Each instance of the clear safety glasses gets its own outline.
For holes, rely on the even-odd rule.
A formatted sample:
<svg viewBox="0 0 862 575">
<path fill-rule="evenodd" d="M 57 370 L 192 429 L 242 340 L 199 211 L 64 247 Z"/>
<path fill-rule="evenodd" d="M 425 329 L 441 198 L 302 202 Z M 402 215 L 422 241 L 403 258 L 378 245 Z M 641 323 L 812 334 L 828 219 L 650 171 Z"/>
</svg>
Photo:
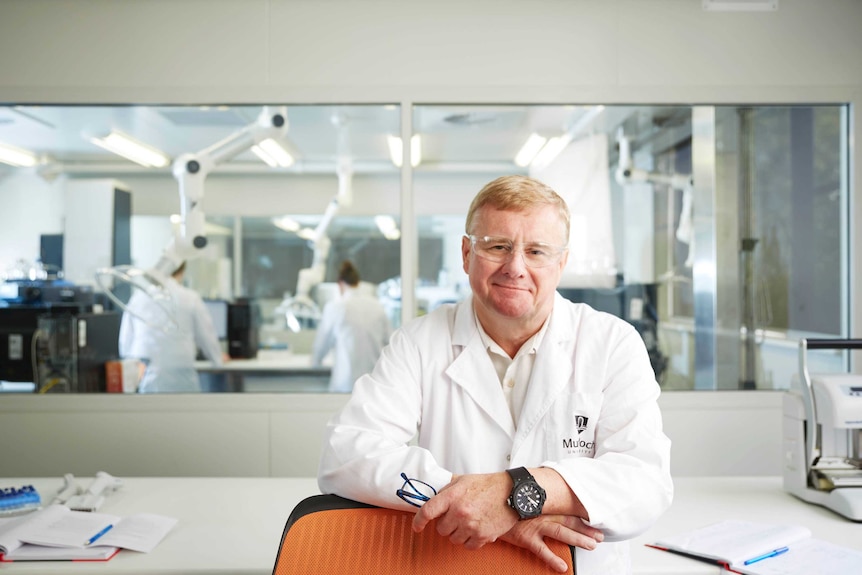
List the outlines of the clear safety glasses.
<svg viewBox="0 0 862 575">
<path fill-rule="evenodd" d="M 564 246 L 556 246 L 540 242 L 533 242 L 522 244 L 516 244 L 510 239 L 501 237 L 468 235 L 474 251 L 481 258 L 498 263 L 504 263 L 509 262 L 515 253 L 521 253 L 524 261 L 527 266 L 536 268 L 549 266 L 558 263 L 561 259 L 563 254 L 568 248 Z"/>
</svg>

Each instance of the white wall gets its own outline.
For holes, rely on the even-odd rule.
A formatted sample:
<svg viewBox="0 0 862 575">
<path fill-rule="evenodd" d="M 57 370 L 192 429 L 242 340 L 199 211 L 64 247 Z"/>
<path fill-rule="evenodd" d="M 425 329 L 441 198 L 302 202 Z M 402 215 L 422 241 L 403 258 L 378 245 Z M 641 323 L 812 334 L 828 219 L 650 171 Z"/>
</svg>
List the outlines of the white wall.
<svg viewBox="0 0 862 575">
<path fill-rule="evenodd" d="M 354 101 L 373 102 L 474 100 L 493 101 L 703 101 L 748 92 L 773 93 L 782 102 L 824 88 L 860 88 L 862 39 L 858 33 L 862 8 L 855 0 L 783 0 L 777 12 L 706 12 L 699 0 L 472 0 L 408 0 L 397 2 L 374 0 L 205 0 L 126 2 L 99 0 L 11 0 L 0 6 L 0 100 L 42 102 L 175 102 Z"/>
<path fill-rule="evenodd" d="M 115 200 L 116 190 L 129 191 L 126 187 L 118 181 L 110 179 L 68 179 L 63 183 L 65 208 L 63 250 L 63 266 L 66 279 L 76 284 L 93 284 L 97 270 L 114 266 Z"/>
<path fill-rule="evenodd" d="M 327 420 L 348 400 L 347 394 L 246 394 L 156 395 L 143 396 L 114 394 L 59 396 L 8 395 L 0 403 L 0 437 L 16 437 L 4 445 L 1 476 L 12 477 L 78 475 L 92 475 L 101 470 L 120 476 L 315 476 Z M 671 467 L 673 476 L 781 475 L 782 466 L 782 392 L 675 392 L 663 394 L 660 400 L 666 433 L 673 441 Z"/>
<path fill-rule="evenodd" d="M 39 177 L 23 172 L 17 172 L 4 178 L 0 178 L 0 279 L 8 269 L 15 265 L 17 260 L 23 258 L 32 263 L 40 256 L 40 234 L 59 234 L 63 232 L 64 201 L 62 187 L 58 182 L 49 182 Z"/>
</svg>

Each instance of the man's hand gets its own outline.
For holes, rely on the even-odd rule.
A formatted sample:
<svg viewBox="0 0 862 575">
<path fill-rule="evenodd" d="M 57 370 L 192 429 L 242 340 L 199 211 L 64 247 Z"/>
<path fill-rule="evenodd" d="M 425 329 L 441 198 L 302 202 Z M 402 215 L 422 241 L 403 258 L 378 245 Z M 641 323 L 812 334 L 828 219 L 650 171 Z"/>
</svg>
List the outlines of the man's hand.
<svg viewBox="0 0 862 575">
<path fill-rule="evenodd" d="M 546 537 L 560 541 L 569 545 L 589 550 L 595 549 L 599 542 L 603 541 L 603 533 L 599 530 L 587 525 L 579 517 L 560 515 L 544 515 L 524 521 L 516 522 L 512 528 L 500 538 L 504 541 L 529 550 L 558 572 L 567 572 L 567 566 L 565 561 L 554 553 L 547 545 L 545 541 Z"/>
<path fill-rule="evenodd" d="M 506 472 L 491 474 L 477 474 L 454 476 L 451 482 L 425 504 L 414 517 L 413 526 L 414 531 L 421 532 L 431 520 L 437 519 L 437 532 L 455 544 L 462 544 L 468 549 L 477 549 L 510 531 L 518 520 L 517 513 L 506 504 L 513 483 Z"/>
</svg>

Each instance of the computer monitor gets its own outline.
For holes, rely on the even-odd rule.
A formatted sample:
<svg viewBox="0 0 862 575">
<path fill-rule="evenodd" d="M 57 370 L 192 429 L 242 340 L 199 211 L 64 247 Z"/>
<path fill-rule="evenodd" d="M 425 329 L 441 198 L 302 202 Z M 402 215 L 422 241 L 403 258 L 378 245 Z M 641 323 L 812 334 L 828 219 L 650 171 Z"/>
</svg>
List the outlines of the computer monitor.
<svg viewBox="0 0 862 575">
<path fill-rule="evenodd" d="M 205 307 L 209 313 L 214 325 L 219 341 L 227 340 L 228 334 L 228 302 L 224 300 L 204 300 Z"/>
</svg>

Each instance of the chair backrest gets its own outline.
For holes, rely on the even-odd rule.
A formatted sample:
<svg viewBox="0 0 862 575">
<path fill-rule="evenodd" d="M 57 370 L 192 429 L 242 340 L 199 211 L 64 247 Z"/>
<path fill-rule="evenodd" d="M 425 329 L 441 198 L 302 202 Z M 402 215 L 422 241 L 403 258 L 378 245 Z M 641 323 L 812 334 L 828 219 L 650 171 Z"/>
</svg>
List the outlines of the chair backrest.
<svg viewBox="0 0 862 575">
<path fill-rule="evenodd" d="M 430 527 L 419 533 L 414 533 L 411 527 L 414 514 L 410 512 L 379 508 L 331 495 L 320 495 L 307 498 L 298 504 L 287 520 L 272 575 L 389 575 L 500 575 L 556 573 L 529 551 L 501 541 L 486 545 L 474 551 L 452 544 Z M 573 573 L 571 548 L 563 543 L 548 540 L 550 548 L 567 562 L 569 573 Z"/>
</svg>

